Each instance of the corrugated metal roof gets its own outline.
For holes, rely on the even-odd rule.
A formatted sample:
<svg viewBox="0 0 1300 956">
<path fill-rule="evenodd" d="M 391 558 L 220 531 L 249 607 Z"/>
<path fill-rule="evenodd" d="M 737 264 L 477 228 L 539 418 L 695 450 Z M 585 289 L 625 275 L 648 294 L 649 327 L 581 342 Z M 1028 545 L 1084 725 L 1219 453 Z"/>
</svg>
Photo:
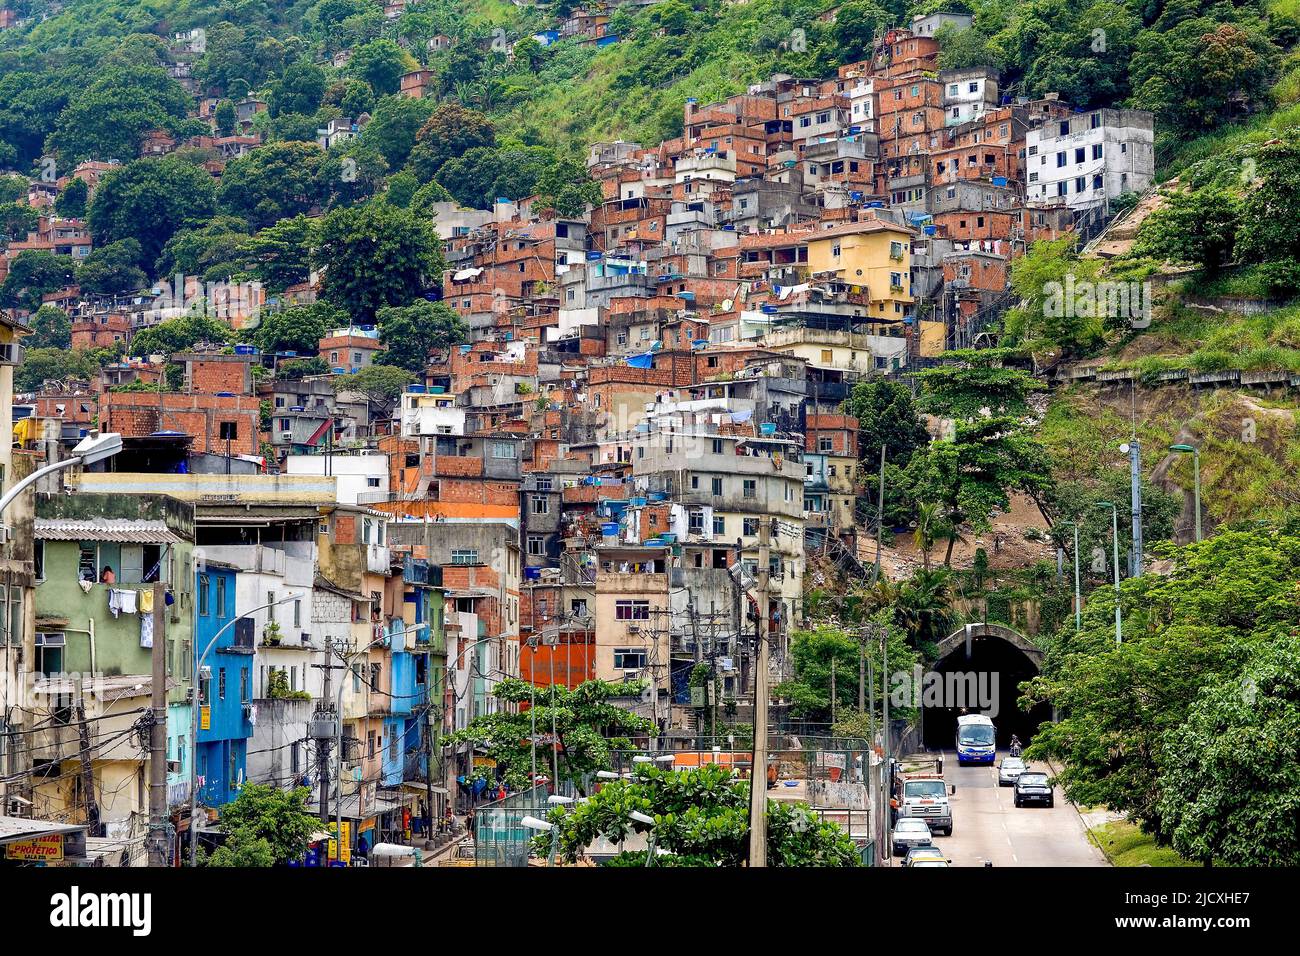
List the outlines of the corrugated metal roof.
<svg viewBox="0 0 1300 956">
<path fill-rule="evenodd" d="M 36 519 L 34 535 L 37 539 L 61 541 L 105 541 L 138 544 L 167 544 L 180 543 L 183 539 L 172 532 L 163 520 L 137 519 L 108 519 L 86 520 L 64 519 Z"/>
</svg>

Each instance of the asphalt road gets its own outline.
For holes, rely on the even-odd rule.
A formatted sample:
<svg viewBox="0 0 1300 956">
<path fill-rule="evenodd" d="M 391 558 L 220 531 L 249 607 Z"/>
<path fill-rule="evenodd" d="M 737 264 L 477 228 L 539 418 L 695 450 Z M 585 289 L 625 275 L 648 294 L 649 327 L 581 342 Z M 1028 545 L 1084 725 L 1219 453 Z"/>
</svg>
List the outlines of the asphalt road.
<svg viewBox="0 0 1300 956">
<path fill-rule="evenodd" d="M 994 866 L 1105 866 L 1106 862 L 1102 854 L 1088 840 L 1076 810 L 1057 787 L 1053 808 L 1030 806 L 1018 809 L 1013 804 L 1011 787 L 998 787 L 996 766 L 958 767 L 954 753 L 945 752 L 945 780 L 958 788 L 951 798 L 954 817 L 954 831 L 951 837 L 937 836 L 934 843 L 943 850 L 954 866 L 984 866 L 990 859 Z M 1046 770 L 1045 765 L 1032 768 Z"/>
</svg>

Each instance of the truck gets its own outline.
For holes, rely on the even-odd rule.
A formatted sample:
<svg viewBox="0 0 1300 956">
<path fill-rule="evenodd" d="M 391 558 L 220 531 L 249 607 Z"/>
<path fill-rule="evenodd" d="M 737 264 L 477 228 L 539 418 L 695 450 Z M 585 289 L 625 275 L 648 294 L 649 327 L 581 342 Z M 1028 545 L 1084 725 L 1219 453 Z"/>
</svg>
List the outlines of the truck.
<svg viewBox="0 0 1300 956">
<path fill-rule="evenodd" d="M 899 817 L 913 817 L 925 820 L 933 832 L 942 832 L 949 837 L 953 831 L 953 818 L 949 796 L 949 788 L 941 774 L 934 772 L 912 772 L 899 774 L 896 779 L 895 803 Z"/>
</svg>

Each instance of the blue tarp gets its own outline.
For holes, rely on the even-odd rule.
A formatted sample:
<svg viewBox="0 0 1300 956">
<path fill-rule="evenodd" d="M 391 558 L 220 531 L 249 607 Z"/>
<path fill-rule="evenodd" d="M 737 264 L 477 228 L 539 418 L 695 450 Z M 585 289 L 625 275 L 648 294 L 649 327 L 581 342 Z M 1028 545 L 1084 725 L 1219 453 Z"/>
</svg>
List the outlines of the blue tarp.
<svg viewBox="0 0 1300 956">
<path fill-rule="evenodd" d="M 649 352 L 642 354 L 629 356 L 626 361 L 629 366 L 644 369 L 649 369 L 653 367 L 653 352 Z"/>
</svg>

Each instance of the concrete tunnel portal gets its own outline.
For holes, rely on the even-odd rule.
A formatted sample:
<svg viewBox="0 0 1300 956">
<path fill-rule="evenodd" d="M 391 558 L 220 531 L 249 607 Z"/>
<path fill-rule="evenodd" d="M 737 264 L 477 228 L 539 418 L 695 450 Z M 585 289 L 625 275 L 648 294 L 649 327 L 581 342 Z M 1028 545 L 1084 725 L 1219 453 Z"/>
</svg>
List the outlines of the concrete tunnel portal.
<svg viewBox="0 0 1300 956">
<path fill-rule="evenodd" d="M 936 675 L 936 685 L 957 693 L 945 693 L 942 700 L 934 701 L 932 695 L 923 696 L 921 738 L 927 750 L 953 750 L 957 718 L 965 702 L 967 713 L 988 713 L 995 723 L 998 747 L 1005 748 L 1013 734 L 1028 745 L 1040 724 L 1052 718 L 1051 705 L 1040 704 L 1027 712 L 1018 708 L 1019 684 L 1038 675 L 1044 652 L 1018 631 L 1001 624 L 979 622 L 960 627 L 938 645 L 938 656 L 930 668 Z"/>
</svg>

